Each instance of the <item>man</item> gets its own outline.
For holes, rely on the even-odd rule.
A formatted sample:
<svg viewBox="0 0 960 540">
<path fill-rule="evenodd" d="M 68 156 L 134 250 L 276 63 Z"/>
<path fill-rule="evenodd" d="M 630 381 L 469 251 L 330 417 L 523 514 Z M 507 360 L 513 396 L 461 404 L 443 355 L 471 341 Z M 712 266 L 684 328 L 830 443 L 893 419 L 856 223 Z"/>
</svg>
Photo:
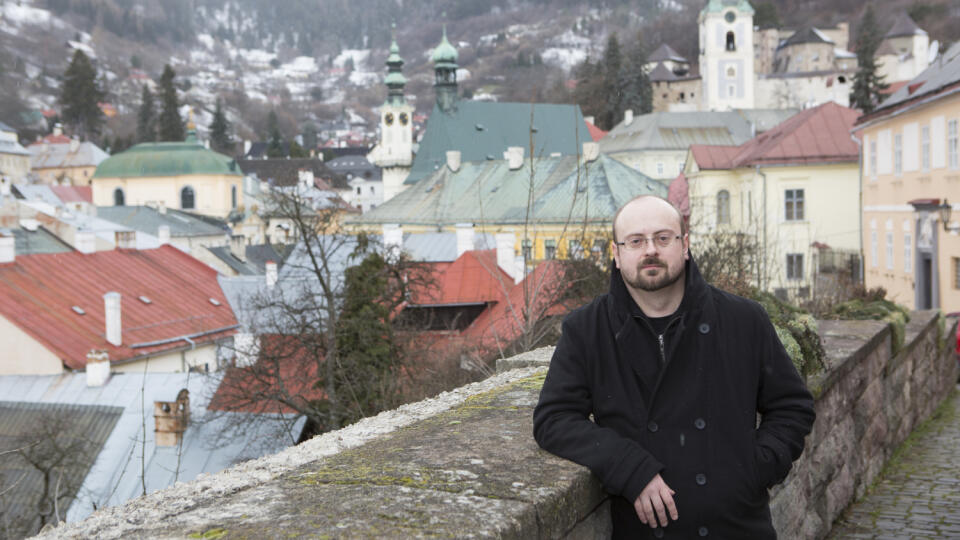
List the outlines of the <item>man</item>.
<svg viewBox="0 0 960 540">
<path fill-rule="evenodd" d="M 545 450 L 589 467 L 610 494 L 614 538 L 776 538 L 769 510 L 767 489 L 783 480 L 800 454 L 814 420 L 813 401 L 760 304 L 713 288 L 704 281 L 689 253 L 689 240 L 681 213 L 666 200 L 653 196 L 640 196 L 627 203 L 617 213 L 613 222 L 614 260 L 609 292 L 567 316 L 534 415 L 534 437 Z"/>
</svg>

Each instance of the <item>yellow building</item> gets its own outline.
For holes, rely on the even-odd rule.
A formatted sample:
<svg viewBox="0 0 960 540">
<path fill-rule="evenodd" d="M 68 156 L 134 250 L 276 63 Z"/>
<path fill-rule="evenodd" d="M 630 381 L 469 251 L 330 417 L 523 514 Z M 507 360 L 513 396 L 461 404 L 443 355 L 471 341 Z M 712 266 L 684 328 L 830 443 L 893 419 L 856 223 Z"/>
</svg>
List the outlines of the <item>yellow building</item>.
<svg viewBox="0 0 960 540">
<path fill-rule="evenodd" d="M 192 129 L 184 142 L 141 143 L 102 162 L 91 179 L 94 204 L 98 206 L 113 206 L 153 204 L 223 218 L 241 204 L 243 174 L 234 159 L 207 149 L 197 141 Z"/>
<path fill-rule="evenodd" d="M 912 309 L 940 308 L 948 312 L 960 309 L 960 238 L 955 214 L 945 224 L 940 210 L 954 207 L 946 201 L 960 201 L 960 92 L 960 44 L 954 44 L 942 57 L 916 78 L 894 93 L 875 110 L 859 119 L 855 133 L 862 145 L 863 236 L 866 287 L 884 287 L 891 299 Z"/>
<path fill-rule="evenodd" d="M 747 233 L 763 251 L 755 269 L 749 269 L 757 278 L 759 286 L 780 296 L 800 301 L 809 299 L 837 281 L 838 259 L 844 261 L 842 267 L 859 258 L 858 150 L 848 133 L 859 113 L 831 102 L 799 113 L 775 128 L 739 146 L 691 145 L 684 172 L 688 185 L 691 231 L 694 255 L 698 236 L 716 233 Z M 858 268 L 851 268 L 852 273 L 859 274 Z"/>
<path fill-rule="evenodd" d="M 58 124 L 51 134 L 29 145 L 30 161 L 30 169 L 38 184 L 58 185 L 89 186 L 98 165 L 110 157 L 109 155 L 90 141 L 81 141 L 65 136 Z"/>
</svg>

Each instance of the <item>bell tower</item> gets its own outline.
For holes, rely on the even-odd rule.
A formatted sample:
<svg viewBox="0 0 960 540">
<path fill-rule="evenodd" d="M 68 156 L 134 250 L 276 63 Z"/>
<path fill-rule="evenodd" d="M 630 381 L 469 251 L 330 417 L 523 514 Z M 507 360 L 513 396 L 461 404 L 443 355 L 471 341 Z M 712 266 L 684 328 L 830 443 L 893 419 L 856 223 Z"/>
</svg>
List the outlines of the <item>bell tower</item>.
<svg viewBox="0 0 960 540">
<path fill-rule="evenodd" d="M 410 171 L 413 159 L 412 120 L 414 109 L 405 99 L 404 90 L 406 80 L 402 73 L 403 60 L 400 56 L 394 28 L 393 36 L 386 63 L 387 74 L 384 80 L 388 90 L 387 97 L 380 110 L 380 140 L 368 155 L 368 160 L 382 168 L 384 203 L 404 189 L 403 183 Z"/>
<path fill-rule="evenodd" d="M 753 29 L 753 8 L 747 0 L 709 0 L 699 15 L 699 61 L 702 83 L 702 102 L 706 110 L 728 110 L 736 108 L 753 108 L 755 83 Z"/>
<path fill-rule="evenodd" d="M 439 109 L 444 112 L 449 112 L 455 109 L 457 98 L 457 81 L 456 74 L 458 67 L 458 52 L 448 40 L 446 32 L 446 26 L 444 23 L 441 41 L 433 51 L 432 58 L 434 65 L 436 102 Z"/>
</svg>

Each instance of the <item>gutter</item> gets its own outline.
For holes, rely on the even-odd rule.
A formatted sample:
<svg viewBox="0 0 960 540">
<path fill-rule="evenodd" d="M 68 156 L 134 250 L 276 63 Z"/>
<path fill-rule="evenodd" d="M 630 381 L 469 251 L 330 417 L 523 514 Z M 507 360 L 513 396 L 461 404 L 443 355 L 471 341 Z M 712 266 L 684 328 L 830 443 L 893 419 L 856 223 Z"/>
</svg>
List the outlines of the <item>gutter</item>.
<svg viewBox="0 0 960 540">
<path fill-rule="evenodd" d="M 862 141 L 856 137 L 855 132 L 851 132 L 850 136 L 853 141 L 857 144 L 859 152 L 859 165 L 858 170 L 859 174 L 858 195 L 858 210 L 860 218 L 858 221 L 858 232 L 859 254 L 861 258 L 859 266 L 859 277 L 861 285 L 865 285 L 865 274 L 864 270 L 865 262 L 863 243 L 863 167 L 864 157 L 862 149 Z"/>
<path fill-rule="evenodd" d="M 190 344 L 191 349 L 195 348 L 195 343 L 192 339 L 239 328 L 240 324 L 238 324 L 228 326 L 206 331 L 149 342 L 140 343 L 129 345 L 129 348 L 134 349 L 156 346 L 181 341 L 185 341 Z"/>
<path fill-rule="evenodd" d="M 762 189 L 763 203 L 763 225 L 762 229 L 763 245 L 763 256 L 761 260 L 761 268 L 760 281 L 759 285 L 761 290 L 766 290 L 763 282 L 766 276 L 767 266 L 767 210 L 768 206 L 767 195 L 767 177 L 765 173 L 761 172 L 760 166 L 756 164 L 756 174 L 760 175 L 763 179 Z"/>
</svg>

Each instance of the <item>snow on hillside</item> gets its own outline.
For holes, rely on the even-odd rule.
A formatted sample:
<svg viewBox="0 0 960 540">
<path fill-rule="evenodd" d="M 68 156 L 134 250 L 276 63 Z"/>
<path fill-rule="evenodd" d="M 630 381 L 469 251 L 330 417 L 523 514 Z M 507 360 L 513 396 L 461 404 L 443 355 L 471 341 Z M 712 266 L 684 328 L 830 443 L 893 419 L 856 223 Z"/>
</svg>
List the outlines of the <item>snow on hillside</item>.
<svg viewBox="0 0 960 540">
<path fill-rule="evenodd" d="M 334 67 L 343 68 L 347 60 L 348 59 L 352 59 L 354 69 L 358 71 L 367 71 L 367 63 L 370 53 L 370 49 L 344 49 L 333 61 Z"/>
<path fill-rule="evenodd" d="M 65 28 L 64 23 L 55 17 L 48 10 L 36 8 L 31 6 L 32 0 L 22 0 L 16 3 L 10 2 L 0 2 L 0 11 L 3 23 L 10 22 L 17 26 L 32 25 L 48 25 L 52 23 L 58 28 Z"/>
</svg>

